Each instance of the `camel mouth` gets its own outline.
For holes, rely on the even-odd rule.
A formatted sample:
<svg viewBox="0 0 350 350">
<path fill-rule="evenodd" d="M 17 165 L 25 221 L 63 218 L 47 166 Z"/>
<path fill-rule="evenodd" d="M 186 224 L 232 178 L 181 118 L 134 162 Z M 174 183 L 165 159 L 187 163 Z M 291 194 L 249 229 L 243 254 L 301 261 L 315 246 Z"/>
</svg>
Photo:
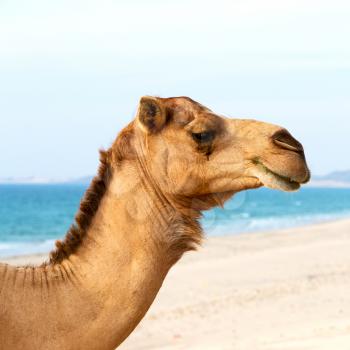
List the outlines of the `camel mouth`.
<svg viewBox="0 0 350 350">
<path fill-rule="evenodd" d="M 277 173 L 272 170 L 260 162 L 255 163 L 254 171 L 254 175 L 260 180 L 263 185 L 267 187 L 272 189 L 276 189 L 284 191 L 296 191 L 301 188 L 301 183 L 292 179 L 292 178 Z"/>
</svg>

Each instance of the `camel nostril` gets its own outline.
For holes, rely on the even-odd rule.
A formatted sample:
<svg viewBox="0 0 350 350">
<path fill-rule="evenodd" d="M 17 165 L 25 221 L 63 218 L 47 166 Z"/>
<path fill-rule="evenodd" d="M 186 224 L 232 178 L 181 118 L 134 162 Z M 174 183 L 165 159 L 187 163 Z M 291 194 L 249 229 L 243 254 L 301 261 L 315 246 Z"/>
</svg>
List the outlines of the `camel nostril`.
<svg viewBox="0 0 350 350">
<path fill-rule="evenodd" d="M 300 142 L 297 141 L 287 130 L 283 129 L 278 131 L 272 136 L 272 138 L 274 143 L 281 148 L 293 151 L 298 153 L 302 153 L 304 152 L 303 147 Z"/>
</svg>

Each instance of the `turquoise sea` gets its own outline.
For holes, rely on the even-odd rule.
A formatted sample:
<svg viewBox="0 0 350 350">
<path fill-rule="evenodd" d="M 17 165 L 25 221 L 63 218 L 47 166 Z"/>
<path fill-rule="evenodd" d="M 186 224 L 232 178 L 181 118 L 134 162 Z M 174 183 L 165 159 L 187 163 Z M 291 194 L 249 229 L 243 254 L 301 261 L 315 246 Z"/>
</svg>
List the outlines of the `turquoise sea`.
<svg viewBox="0 0 350 350">
<path fill-rule="evenodd" d="M 350 216 L 350 189 L 336 189 L 307 188 L 295 193 L 285 193 L 264 189 L 241 192 L 225 205 L 225 209 L 215 209 L 205 213 L 202 223 L 208 235 L 219 235 L 243 233 L 290 227 L 336 219 Z M 84 185 L 0 185 L 0 257 L 49 251 L 53 246 L 55 240 L 63 237 L 72 222 L 80 200 L 86 188 Z"/>
</svg>

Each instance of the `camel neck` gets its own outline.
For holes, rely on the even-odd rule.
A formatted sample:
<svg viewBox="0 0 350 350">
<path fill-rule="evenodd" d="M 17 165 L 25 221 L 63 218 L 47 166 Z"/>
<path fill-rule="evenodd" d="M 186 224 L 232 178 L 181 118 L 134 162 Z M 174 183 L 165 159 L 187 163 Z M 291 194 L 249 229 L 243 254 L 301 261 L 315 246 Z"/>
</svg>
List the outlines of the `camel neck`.
<svg viewBox="0 0 350 350">
<path fill-rule="evenodd" d="M 156 200 L 157 194 L 153 193 L 150 188 L 140 181 L 132 168 L 126 167 L 113 175 L 108 188 L 101 202 L 85 238 L 77 252 L 61 263 L 61 266 L 69 265 L 68 271 L 73 271 L 78 281 L 77 289 L 83 289 L 89 303 L 85 306 L 95 315 L 91 329 L 104 329 L 106 349 L 114 347 L 127 337 L 140 321 L 152 303 L 158 292 L 168 271 L 178 258 L 171 251 L 171 236 L 175 237 L 175 232 L 181 225 L 173 208 Z M 85 319 L 86 324 L 92 319 Z"/>
<path fill-rule="evenodd" d="M 168 246 L 167 237 L 172 234 L 174 223 L 177 219 L 177 212 L 168 204 L 159 200 L 158 194 L 154 193 L 150 187 L 139 179 L 134 169 L 126 167 L 113 175 L 105 194 L 87 232 L 86 237 L 76 255 L 83 261 L 103 257 L 104 260 L 108 259 L 113 262 L 121 256 L 140 257 L 145 254 L 150 261 L 153 257 L 157 262 L 160 258 L 167 260 L 167 250 Z M 171 259 L 166 263 L 171 266 Z"/>
</svg>

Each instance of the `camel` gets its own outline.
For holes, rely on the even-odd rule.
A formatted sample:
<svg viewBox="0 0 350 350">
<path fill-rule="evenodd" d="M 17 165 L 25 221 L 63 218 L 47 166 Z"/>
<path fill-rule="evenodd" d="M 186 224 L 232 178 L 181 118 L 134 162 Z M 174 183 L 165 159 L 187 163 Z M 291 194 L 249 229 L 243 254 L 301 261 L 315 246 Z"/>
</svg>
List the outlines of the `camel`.
<svg viewBox="0 0 350 350">
<path fill-rule="evenodd" d="M 75 219 L 64 240 L 57 243 L 47 262 L 40 266 L 26 266 L 18 267 L 0 264 L 0 350 L 78 349 L 103 350 L 115 349 L 127 338 L 146 313 L 154 300 L 169 270 L 185 252 L 196 249 L 201 242 L 203 235 L 199 220 L 202 211 L 223 204 L 237 192 L 264 186 L 285 191 L 295 191 L 310 178 L 302 146 L 285 128 L 253 120 L 232 119 L 216 114 L 209 109 L 187 97 L 164 98 L 145 96 L 140 100 L 135 118 L 119 135 L 107 151 L 101 151 L 99 171 L 85 194 Z"/>
</svg>

